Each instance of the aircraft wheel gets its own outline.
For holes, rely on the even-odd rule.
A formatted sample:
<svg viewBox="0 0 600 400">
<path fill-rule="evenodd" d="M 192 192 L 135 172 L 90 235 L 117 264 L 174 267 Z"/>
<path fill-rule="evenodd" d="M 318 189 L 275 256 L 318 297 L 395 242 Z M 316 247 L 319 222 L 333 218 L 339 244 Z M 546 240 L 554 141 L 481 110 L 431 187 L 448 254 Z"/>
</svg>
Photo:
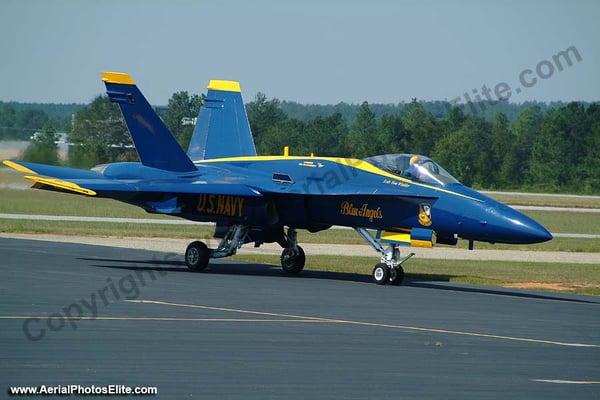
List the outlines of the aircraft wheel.
<svg viewBox="0 0 600 400">
<path fill-rule="evenodd" d="M 390 272 L 390 268 L 384 263 L 379 263 L 375 265 L 375 266 L 372 273 L 372 277 L 374 282 L 379 285 L 384 285 L 388 283 L 389 281 Z"/>
<path fill-rule="evenodd" d="M 296 246 L 298 251 L 294 253 L 290 248 L 284 248 L 281 255 L 281 262 L 282 268 L 285 273 L 292 274 L 296 274 L 300 273 L 303 269 L 305 264 L 305 254 L 303 250 L 300 246 Z"/>
<path fill-rule="evenodd" d="M 209 260 L 210 256 L 210 251 L 206 244 L 200 241 L 194 241 L 188 245 L 185 254 L 185 261 L 188 268 L 193 271 L 201 271 L 205 269 L 208 265 Z"/>
<path fill-rule="evenodd" d="M 404 277 L 404 271 L 401 265 L 396 268 L 394 268 L 390 269 L 389 283 L 392 285 L 401 285 L 403 281 Z"/>
</svg>

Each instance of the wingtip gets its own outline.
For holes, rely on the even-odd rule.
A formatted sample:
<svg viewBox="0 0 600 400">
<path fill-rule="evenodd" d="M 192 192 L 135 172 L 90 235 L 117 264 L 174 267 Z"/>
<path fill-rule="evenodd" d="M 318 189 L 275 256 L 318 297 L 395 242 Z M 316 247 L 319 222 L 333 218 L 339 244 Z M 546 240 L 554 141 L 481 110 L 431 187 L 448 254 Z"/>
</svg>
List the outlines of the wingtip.
<svg viewBox="0 0 600 400">
<path fill-rule="evenodd" d="M 18 163 L 11 160 L 3 160 L 2 163 L 6 166 L 13 169 L 18 171 L 21 172 L 34 175 L 39 175 L 34 171 Z"/>
<path fill-rule="evenodd" d="M 133 79 L 129 74 L 123 72 L 103 71 L 101 78 L 103 82 L 109 83 L 122 84 L 135 85 L 135 81 Z"/>
<path fill-rule="evenodd" d="M 235 92 L 241 92 L 240 84 L 238 81 L 218 80 L 210 80 L 207 89 L 212 90 L 228 91 Z"/>
</svg>

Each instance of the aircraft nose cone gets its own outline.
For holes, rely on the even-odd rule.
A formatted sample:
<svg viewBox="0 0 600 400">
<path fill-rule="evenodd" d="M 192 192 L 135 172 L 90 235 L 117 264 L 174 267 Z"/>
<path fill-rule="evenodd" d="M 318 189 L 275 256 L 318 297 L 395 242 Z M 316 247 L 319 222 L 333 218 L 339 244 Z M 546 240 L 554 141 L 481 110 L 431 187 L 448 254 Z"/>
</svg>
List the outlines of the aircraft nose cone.
<svg viewBox="0 0 600 400">
<path fill-rule="evenodd" d="M 544 227 L 529 217 L 523 216 L 524 218 L 514 220 L 516 225 L 518 226 L 518 231 L 515 235 L 519 243 L 539 243 L 548 241 L 553 238 L 552 234 Z"/>
<path fill-rule="evenodd" d="M 493 223 L 495 229 L 500 237 L 498 241 L 503 241 L 508 243 L 527 244 L 539 243 L 548 241 L 553 238 L 552 234 L 543 226 L 531 218 L 509 207 L 505 206 L 493 211 Z"/>
</svg>

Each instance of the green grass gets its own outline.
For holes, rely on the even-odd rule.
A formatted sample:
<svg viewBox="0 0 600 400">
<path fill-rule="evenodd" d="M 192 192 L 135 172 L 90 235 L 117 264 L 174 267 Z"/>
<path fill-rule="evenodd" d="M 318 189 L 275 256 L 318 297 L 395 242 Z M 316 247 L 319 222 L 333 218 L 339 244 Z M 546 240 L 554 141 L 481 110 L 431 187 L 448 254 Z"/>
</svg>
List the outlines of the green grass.
<svg viewBox="0 0 600 400">
<path fill-rule="evenodd" d="M 213 226 L 203 225 L 169 225 L 147 224 L 111 223 L 99 222 L 82 222 L 15 220 L 0 219 L 0 232 L 13 233 L 55 234 L 66 235 L 113 237 L 152 237 L 202 239 L 211 238 L 214 231 Z"/>
<path fill-rule="evenodd" d="M 586 233 L 591 234 L 600 234 L 600 213 L 565 212 L 541 211 L 525 211 L 524 213 L 539 222 L 552 232 Z"/>
<path fill-rule="evenodd" d="M 97 198 L 71 194 L 46 191 L 42 190 L 30 190 L 0 189 L 0 213 L 42 214 L 51 215 L 87 216 L 104 217 L 152 218 L 167 218 L 160 215 L 146 213 L 143 209 L 110 199 Z"/>
<path fill-rule="evenodd" d="M 588 208 L 600 208 L 600 198 L 581 198 L 554 196 L 542 196 L 532 193 L 525 195 L 516 195 L 490 194 L 489 196 L 502 202 L 507 204 L 518 205 L 545 206 L 565 207 Z"/>
<path fill-rule="evenodd" d="M 0 183 L 7 184 L 15 184 L 17 183 L 22 184 L 26 184 L 26 180 L 23 177 L 23 173 L 16 171 L 4 166 L 1 162 L 4 160 L 0 160 L 0 178 Z"/>
<path fill-rule="evenodd" d="M 536 263 L 530 262 L 482 261 L 443 260 L 412 259 L 404 265 L 407 278 L 493 286 L 504 286 L 526 284 L 541 290 L 550 290 L 543 285 L 557 285 L 560 291 L 590 295 L 600 295 L 600 265 Z M 342 274 L 359 274 L 370 275 L 375 261 L 374 257 L 312 256 L 308 255 L 306 269 L 335 272 Z M 279 256 L 263 255 L 235 255 L 234 259 L 251 262 L 279 265 Z"/>
</svg>

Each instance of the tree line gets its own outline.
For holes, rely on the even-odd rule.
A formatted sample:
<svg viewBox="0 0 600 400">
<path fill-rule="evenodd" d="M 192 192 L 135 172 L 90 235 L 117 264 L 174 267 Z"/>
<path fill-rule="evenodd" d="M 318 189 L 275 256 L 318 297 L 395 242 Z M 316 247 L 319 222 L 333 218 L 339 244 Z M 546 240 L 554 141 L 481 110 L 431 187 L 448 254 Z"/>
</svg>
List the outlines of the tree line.
<svg viewBox="0 0 600 400">
<path fill-rule="evenodd" d="M 0 101 L 0 140 L 28 140 L 36 131 L 40 131 L 44 128 L 50 128 L 62 131 L 69 131 L 71 124 L 71 117 L 73 113 L 85 107 L 85 105 L 75 104 L 31 103 L 4 102 Z"/>
<path fill-rule="evenodd" d="M 366 102 L 353 106 L 352 119 L 325 107 L 323 114 L 297 116 L 300 105 L 268 98 L 263 94 L 259 94 L 246 107 L 258 154 L 281 154 L 284 146 L 290 146 L 292 154 L 364 158 L 372 155 L 390 153 L 416 153 L 430 156 L 466 185 L 484 189 L 531 190 L 555 192 L 600 193 L 600 103 L 532 103 L 516 106 L 510 103 L 494 105 L 512 111 L 510 116 L 503 112 L 492 114 L 471 112 L 474 106 L 489 110 L 480 104 L 451 107 L 443 102 L 421 102 L 415 100 L 382 113 L 382 105 L 371 105 Z M 137 157 L 118 107 L 103 96 L 99 96 L 88 105 L 76 112 L 69 140 L 76 145 L 71 148 L 68 163 L 74 166 L 85 167 L 108 162 L 133 160 Z M 194 126 L 181 124 L 182 118 L 196 118 L 204 96 L 179 91 L 171 97 L 167 106 L 158 108 L 159 115 L 185 149 L 188 145 Z M 34 146 L 47 146 L 52 129 L 46 129 Z M 296 111 L 288 114 L 289 104 L 295 104 Z M 315 112 L 315 106 L 307 105 L 308 114 Z"/>
</svg>

